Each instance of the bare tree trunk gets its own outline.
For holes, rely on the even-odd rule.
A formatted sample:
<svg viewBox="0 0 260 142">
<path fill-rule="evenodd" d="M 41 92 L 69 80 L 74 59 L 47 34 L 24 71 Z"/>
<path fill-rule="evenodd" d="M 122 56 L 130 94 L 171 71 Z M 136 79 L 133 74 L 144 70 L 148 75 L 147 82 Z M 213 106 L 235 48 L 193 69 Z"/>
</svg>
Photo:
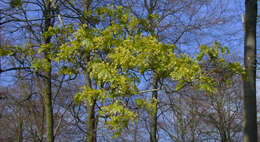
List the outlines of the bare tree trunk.
<svg viewBox="0 0 260 142">
<path fill-rule="evenodd" d="M 137 142 L 137 137 L 138 127 L 138 123 L 133 124 L 135 125 L 134 128 L 134 134 L 133 138 L 134 140 L 132 141 Z"/>
<path fill-rule="evenodd" d="M 219 127 L 220 138 L 221 136 L 221 142 L 228 142 L 225 130 L 222 126 L 220 129 Z"/>
<path fill-rule="evenodd" d="M 87 123 L 86 122 L 87 126 L 87 141 L 85 142 L 96 142 L 96 133 L 98 120 L 95 115 L 95 109 L 96 101 L 95 99 L 90 101 L 89 100 L 87 108 L 88 112 Z M 89 74 L 90 73 L 86 72 L 86 83 L 87 87 L 92 88 L 91 81 L 90 76 L 89 78 Z"/>
<path fill-rule="evenodd" d="M 51 80 L 50 76 L 51 72 L 50 62 L 48 65 L 48 69 L 45 73 L 46 79 L 44 81 L 45 88 L 43 97 L 44 97 L 45 112 L 46 122 L 46 142 L 54 142 L 53 131 L 53 112 L 52 101 L 51 84 Z"/>
<path fill-rule="evenodd" d="M 87 126 L 87 142 L 96 142 L 96 130 L 97 120 L 95 118 L 95 102 L 96 102 L 95 100 L 93 104 L 89 104 L 88 107 L 88 111 Z"/>
<path fill-rule="evenodd" d="M 152 103 L 156 103 L 156 104 L 155 108 L 152 108 L 152 110 L 150 120 L 150 142 L 157 142 L 157 136 L 156 138 L 157 128 L 157 103 L 153 100 L 155 99 L 156 101 L 158 97 L 158 93 L 157 91 L 153 91 L 152 94 Z M 157 89 L 157 86 L 158 80 L 155 74 L 154 76 L 153 83 L 152 87 L 153 85 L 153 89 Z"/>
<path fill-rule="evenodd" d="M 20 115 L 18 119 L 18 122 L 17 135 L 18 133 L 17 138 L 17 142 L 22 142 L 23 140 L 23 121 Z"/>
<path fill-rule="evenodd" d="M 243 131 L 244 135 L 244 142 L 257 142 L 257 121 L 256 100 L 256 34 L 257 4 L 257 0 L 245 0 L 245 36 L 244 57 L 244 61 L 246 73 L 245 79 L 243 83 L 244 103 L 243 109 L 244 113 L 244 123 L 243 121 L 244 127 Z"/>
</svg>

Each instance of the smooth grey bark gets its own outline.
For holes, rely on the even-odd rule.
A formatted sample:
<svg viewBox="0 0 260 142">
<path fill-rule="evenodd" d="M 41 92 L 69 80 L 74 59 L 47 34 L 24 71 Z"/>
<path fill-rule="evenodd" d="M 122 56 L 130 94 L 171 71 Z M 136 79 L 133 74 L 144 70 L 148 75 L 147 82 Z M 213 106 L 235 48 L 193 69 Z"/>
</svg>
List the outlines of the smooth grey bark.
<svg viewBox="0 0 260 142">
<path fill-rule="evenodd" d="M 243 122 L 244 128 L 243 126 L 244 142 L 257 142 L 257 126 L 256 93 L 256 36 L 257 4 L 257 0 L 245 0 L 245 30 L 245 35 L 244 56 L 244 61 L 246 74 L 243 83 L 243 98 L 244 102 L 243 109 L 243 118 L 244 118 Z"/>
</svg>

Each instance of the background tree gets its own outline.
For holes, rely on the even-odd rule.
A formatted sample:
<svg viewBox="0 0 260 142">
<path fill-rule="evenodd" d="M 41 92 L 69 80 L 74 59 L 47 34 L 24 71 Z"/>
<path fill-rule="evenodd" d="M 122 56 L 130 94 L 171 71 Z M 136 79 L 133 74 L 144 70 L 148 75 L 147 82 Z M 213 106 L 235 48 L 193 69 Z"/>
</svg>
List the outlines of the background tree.
<svg viewBox="0 0 260 142">
<path fill-rule="evenodd" d="M 257 141 L 257 122 L 256 91 L 256 33 L 257 11 L 257 0 L 246 0 L 245 3 L 245 35 L 244 56 L 244 61 L 246 74 L 244 80 L 243 84 L 244 86 L 244 109 L 243 107 L 244 115 L 244 131 L 244 141 L 247 142 L 252 142 Z"/>
</svg>

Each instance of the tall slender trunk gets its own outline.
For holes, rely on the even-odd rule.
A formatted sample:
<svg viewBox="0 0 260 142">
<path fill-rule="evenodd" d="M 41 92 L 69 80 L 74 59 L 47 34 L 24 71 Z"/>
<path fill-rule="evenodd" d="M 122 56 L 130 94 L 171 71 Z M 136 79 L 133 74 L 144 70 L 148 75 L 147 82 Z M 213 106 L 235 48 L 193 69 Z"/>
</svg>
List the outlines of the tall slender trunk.
<svg viewBox="0 0 260 142">
<path fill-rule="evenodd" d="M 48 54 L 51 54 L 51 49 L 46 49 L 44 52 L 44 54 L 45 66 L 43 70 L 44 74 L 44 94 L 43 94 L 46 120 L 46 142 L 54 142 L 53 125 L 53 115 L 52 96 L 52 92 L 51 74 L 52 70 L 51 63 L 50 55 Z M 45 2 L 44 17 L 45 22 L 44 25 L 44 32 L 47 32 L 49 28 L 50 27 L 52 26 L 51 9 L 51 2 L 50 0 L 46 0 Z M 50 36 L 45 39 L 44 40 L 44 44 L 49 44 L 51 41 L 51 36 Z"/>
<path fill-rule="evenodd" d="M 137 142 L 137 137 L 138 127 L 138 123 L 137 122 L 133 125 L 135 125 L 134 128 L 134 133 L 133 140 L 134 138 L 133 142 Z"/>
<path fill-rule="evenodd" d="M 245 0 L 245 36 L 244 57 L 244 62 L 245 66 L 246 74 L 245 78 L 243 82 L 244 104 L 243 108 L 244 114 L 243 113 L 244 119 L 244 123 L 243 121 L 244 126 L 243 130 L 244 136 L 244 142 L 257 142 L 257 120 L 256 99 L 256 36 L 257 4 L 257 0 Z"/>
<path fill-rule="evenodd" d="M 48 64 L 44 63 L 48 66 L 45 72 L 45 77 L 44 82 L 45 88 L 43 97 L 44 97 L 45 116 L 46 120 L 46 142 L 54 142 L 53 127 L 53 113 L 52 100 L 51 83 L 51 67 L 50 62 L 46 63 Z"/>
<path fill-rule="evenodd" d="M 221 96 L 221 101 L 217 101 L 216 104 L 217 102 L 217 110 L 218 122 L 217 126 L 221 140 L 221 142 L 228 142 L 227 137 L 227 135 L 225 127 L 225 114 L 224 116 L 225 111 L 223 110 L 224 106 L 223 102 L 222 102 L 224 98 L 223 99 L 224 95 L 223 97 L 221 92 L 220 94 L 216 94 L 220 96 Z"/>
<path fill-rule="evenodd" d="M 87 142 L 96 142 L 96 130 L 97 120 L 95 118 L 95 102 L 96 102 L 95 100 L 93 104 L 89 104 L 88 107 L 88 111 L 87 126 Z"/>
<path fill-rule="evenodd" d="M 197 123 L 196 114 L 196 109 L 194 105 L 196 105 L 196 102 L 193 96 L 191 96 L 191 105 L 192 103 L 191 112 L 191 142 L 195 142 L 196 128 Z"/>
<path fill-rule="evenodd" d="M 227 138 L 227 142 L 231 142 L 232 141 L 231 134 L 231 130 L 232 126 L 231 123 L 228 123 L 226 127 L 227 129 L 226 128 Z M 230 95 L 226 96 L 228 97 L 227 100 L 228 98 L 227 102 L 228 102 L 227 106 L 228 104 L 227 109 L 227 117 L 229 120 L 232 116 L 231 115 L 231 96 Z"/>
<path fill-rule="evenodd" d="M 17 135 L 18 133 L 17 138 L 17 142 L 22 142 L 23 140 L 23 121 L 20 115 L 18 119 L 18 122 Z"/>
<path fill-rule="evenodd" d="M 226 132 L 223 126 L 220 126 L 219 131 L 221 139 L 221 142 L 229 142 L 226 135 Z"/>
<path fill-rule="evenodd" d="M 95 111 L 96 99 L 90 101 L 93 103 L 89 103 L 88 101 L 87 111 L 88 109 L 88 115 L 86 124 L 87 126 L 87 130 L 86 135 L 87 137 L 86 142 L 96 142 L 96 133 L 97 129 L 98 119 L 95 115 Z M 94 1 L 92 0 L 84 0 L 83 7 L 84 5 L 84 9 L 82 14 L 83 16 L 81 20 L 82 24 L 87 24 L 91 21 L 88 16 L 88 14 L 91 4 Z M 86 72 L 85 71 L 86 81 L 86 86 L 90 88 L 92 88 L 91 79 L 90 75 L 89 77 L 89 72 L 86 71 L 89 69 L 85 68 Z M 87 56 L 86 63 L 88 63 L 89 62 L 88 55 Z M 85 53 L 88 54 L 90 53 Z"/>
<path fill-rule="evenodd" d="M 157 103 L 153 100 L 156 99 L 156 101 L 158 97 L 158 93 L 157 91 L 153 91 L 152 94 L 152 103 L 156 103 L 155 109 L 154 107 L 153 109 L 155 110 L 152 110 L 150 120 L 150 142 L 157 142 L 157 136 L 156 138 L 157 128 Z M 153 89 L 157 89 L 157 86 L 158 80 L 156 75 L 154 75 L 153 83 L 152 85 Z"/>
<path fill-rule="evenodd" d="M 95 115 L 95 111 L 96 99 L 92 99 L 94 100 L 90 100 L 89 99 L 87 108 L 88 112 L 88 115 L 86 124 L 87 126 L 87 131 L 86 135 L 87 137 L 86 142 L 96 142 L 96 133 L 98 120 Z M 86 85 L 87 87 L 92 88 L 91 81 L 91 79 L 88 72 L 86 72 Z"/>
</svg>

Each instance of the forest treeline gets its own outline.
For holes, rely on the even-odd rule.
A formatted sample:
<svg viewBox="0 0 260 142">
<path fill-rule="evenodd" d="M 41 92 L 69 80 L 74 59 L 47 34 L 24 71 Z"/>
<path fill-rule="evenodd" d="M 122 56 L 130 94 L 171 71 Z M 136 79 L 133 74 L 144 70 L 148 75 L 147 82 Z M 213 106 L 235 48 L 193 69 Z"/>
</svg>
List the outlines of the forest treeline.
<svg viewBox="0 0 260 142">
<path fill-rule="evenodd" d="M 104 142 L 108 141 L 129 142 L 149 141 L 154 142 L 162 141 L 187 142 L 241 142 L 257 142 L 256 87 L 256 32 L 257 0 L 245 0 L 245 15 L 241 22 L 239 7 L 230 2 L 220 0 L 101 0 L 0 0 L 0 131 L 0 142 L 83 142 Z M 245 47 L 243 64 L 237 52 Z"/>
</svg>

